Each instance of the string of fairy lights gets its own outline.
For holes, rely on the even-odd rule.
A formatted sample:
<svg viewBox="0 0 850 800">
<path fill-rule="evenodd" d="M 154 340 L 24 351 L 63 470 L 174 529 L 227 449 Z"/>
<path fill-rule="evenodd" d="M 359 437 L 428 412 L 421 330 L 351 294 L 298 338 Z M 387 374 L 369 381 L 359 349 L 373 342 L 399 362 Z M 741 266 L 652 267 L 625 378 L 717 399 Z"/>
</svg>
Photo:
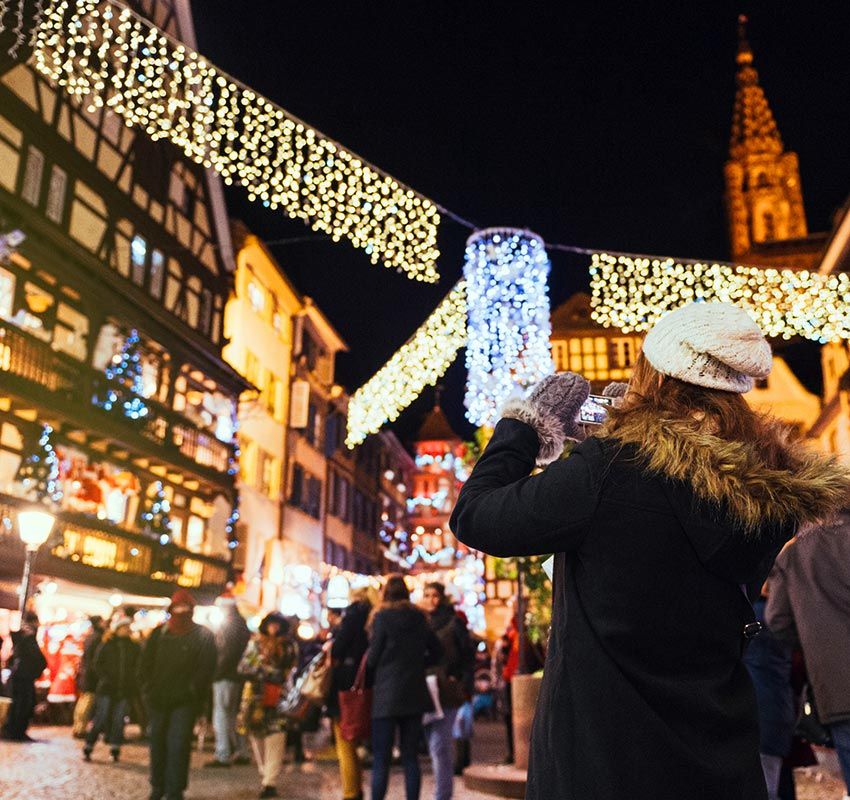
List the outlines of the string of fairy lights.
<svg viewBox="0 0 850 800">
<path fill-rule="evenodd" d="M 799 336 L 821 342 L 850 338 L 850 277 L 640 255 L 550 244 L 527 232 L 483 230 L 402 184 L 230 76 L 129 9 L 112 0 L 55 0 L 43 14 L 34 35 L 34 64 L 47 78 L 96 107 L 106 106 L 154 139 L 167 138 L 198 163 L 219 173 L 226 183 L 243 185 L 250 198 L 302 221 L 336 241 L 344 238 L 379 262 L 421 282 L 437 282 L 437 235 L 441 214 L 473 230 L 467 249 L 463 278 L 414 334 L 350 400 L 347 445 L 354 446 L 398 416 L 426 386 L 437 383 L 462 347 L 467 346 L 467 416 L 477 424 L 489 424 L 502 397 L 550 372 L 547 249 L 589 255 L 593 316 L 597 322 L 629 332 L 646 330 L 665 311 L 689 301 L 724 300 L 746 307 L 769 336 L 787 338 Z M 14 30 L 16 46 L 30 37 L 22 25 Z M 505 232 L 512 244 L 495 240 Z"/>
</svg>

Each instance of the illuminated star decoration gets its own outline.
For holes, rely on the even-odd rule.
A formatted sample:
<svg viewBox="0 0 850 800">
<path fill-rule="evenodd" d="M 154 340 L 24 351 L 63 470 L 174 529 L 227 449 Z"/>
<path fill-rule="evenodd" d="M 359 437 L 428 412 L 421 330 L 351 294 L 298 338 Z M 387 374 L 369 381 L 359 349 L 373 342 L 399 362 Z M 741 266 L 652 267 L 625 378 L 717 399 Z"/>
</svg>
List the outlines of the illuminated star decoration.
<svg viewBox="0 0 850 800">
<path fill-rule="evenodd" d="M 551 322 L 547 283 L 550 265 L 543 240 L 535 234 L 524 230 L 492 228 L 476 232 L 467 241 L 464 275 L 467 283 L 468 333 L 466 364 L 468 372 L 465 401 L 468 419 L 476 425 L 495 426 L 501 406 L 514 394 L 535 384 L 554 371 L 550 350 Z"/>
<path fill-rule="evenodd" d="M 604 326 L 617 328 L 626 333 L 648 330 L 664 312 L 694 301 L 720 301 L 733 303 L 747 310 L 767 336 L 787 339 L 798 336 L 824 343 L 838 339 L 850 339 L 850 277 L 845 273 L 822 275 L 804 270 L 776 269 L 718 263 L 676 261 L 672 258 L 613 255 L 601 252 L 593 254 L 590 268 L 593 318 Z"/>
<path fill-rule="evenodd" d="M 336 241 L 345 238 L 371 258 L 418 281 L 437 282 L 437 232 L 440 216 L 435 204 L 209 63 L 205 58 L 169 36 L 126 7 L 103 0 L 56 0 L 45 14 L 36 35 L 34 67 L 69 94 L 87 98 L 93 108 L 105 106 L 155 140 L 168 139 L 194 161 L 219 173 L 227 184 L 237 183 L 247 190 L 249 198 L 302 221 Z"/>
</svg>

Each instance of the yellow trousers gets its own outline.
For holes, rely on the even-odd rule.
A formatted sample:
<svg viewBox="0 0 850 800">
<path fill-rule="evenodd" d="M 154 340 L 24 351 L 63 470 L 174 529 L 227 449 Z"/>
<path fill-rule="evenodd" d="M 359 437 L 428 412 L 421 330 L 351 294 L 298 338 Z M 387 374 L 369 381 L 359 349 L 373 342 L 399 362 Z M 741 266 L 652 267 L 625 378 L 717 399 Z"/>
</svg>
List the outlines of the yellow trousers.
<svg viewBox="0 0 850 800">
<path fill-rule="evenodd" d="M 354 800 L 362 797 L 362 771 L 356 748 L 356 743 L 346 741 L 341 734 L 338 720 L 333 720 L 333 730 L 337 755 L 339 763 L 343 796 L 344 800 Z"/>
</svg>

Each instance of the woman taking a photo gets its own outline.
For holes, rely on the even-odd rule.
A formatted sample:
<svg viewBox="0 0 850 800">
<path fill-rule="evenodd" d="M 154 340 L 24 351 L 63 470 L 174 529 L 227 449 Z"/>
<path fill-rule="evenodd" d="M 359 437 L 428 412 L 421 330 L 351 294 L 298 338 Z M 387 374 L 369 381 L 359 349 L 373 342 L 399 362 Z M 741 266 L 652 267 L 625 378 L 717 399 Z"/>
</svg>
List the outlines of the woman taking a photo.
<svg viewBox="0 0 850 800">
<path fill-rule="evenodd" d="M 587 380 L 569 373 L 547 377 L 524 401 L 509 402 L 488 446 L 463 489 L 451 520 L 452 530 L 464 544 L 500 557 L 555 553 L 552 631 L 532 736 L 527 796 L 530 800 L 620 800 L 625 797 L 667 800 L 763 800 L 767 797 L 759 756 L 759 734 L 754 691 L 741 657 L 747 641 L 759 629 L 743 586 L 763 581 L 778 551 L 802 522 L 826 515 L 842 502 L 849 488 L 846 472 L 791 441 L 787 430 L 752 411 L 741 395 L 770 372 L 772 357 L 768 343 L 746 312 L 726 304 L 703 303 L 684 307 L 663 316 L 646 338 L 621 408 L 613 409 L 602 429 L 559 460 L 566 437 L 580 439 L 579 409 L 589 392 Z M 536 463 L 552 465 L 536 476 L 528 476 Z"/>
<path fill-rule="evenodd" d="M 396 729 L 400 731 L 400 747 L 405 776 L 405 800 L 419 800 L 421 775 L 418 759 L 418 747 L 422 729 L 422 714 L 432 706 L 426 684 L 426 667 L 436 665 L 441 655 L 441 647 L 423 612 L 410 602 L 409 591 L 402 575 L 389 575 L 383 590 L 382 601 L 370 620 L 370 638 L 366 669 L 373 679 L 372 728 L 373 765 L 372 770 L 372 800 L 384 800 L 387 791 L 389 772 Z"/>
</svg>

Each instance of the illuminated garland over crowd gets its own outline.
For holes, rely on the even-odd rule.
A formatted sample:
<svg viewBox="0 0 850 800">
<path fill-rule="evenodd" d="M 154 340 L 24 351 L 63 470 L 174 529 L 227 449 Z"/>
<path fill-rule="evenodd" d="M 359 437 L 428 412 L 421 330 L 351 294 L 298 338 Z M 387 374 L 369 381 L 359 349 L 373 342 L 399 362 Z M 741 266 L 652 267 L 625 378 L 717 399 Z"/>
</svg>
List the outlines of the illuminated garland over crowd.
<svg viewBox="0 0 850 800">
<path fill-rule="evenodd" d="M 87 97 L 94 107 L 107 107 L 154 139 L 168 139 L 194 161 L 219 173 L 227 184 L 235 183 L 247 188 L 249 198 L 300 220 L 337 241 L 346 238 L 369 255 L 373 263 L 381 262 L 419 281 L 434 282 L 439 278 L 436 268 L 439 211 L 433 202 L 374 167 L 275 104 L 228 76 L 194 51 L 171 38 L 128 8 L 102 0 L 56 0 L 46 13 L 35 37 L 34 63 L 37 69 L 72 95 Z"/>
<path fill-rule="evenodd" d="M 593 317 L 600 324 L 627 332 L 648 330 L 661 314 L 689 302 L 703 300 L 731 302 L 748 310 L 767 336 L 787 339 L 798 336 L 824 343 L 840 338 L 850 339 L 850 277 L 845 273 L 823 275 L 807 271 L 783 270 L 716 263 L 682 262 L 672 259 L 593 253 L 590 267 Z"/>
<path fill-rule="evenodd" d="M 464 281 L 460 281 L 414 334 L 373 377 L 352 395 L 348 410 L 348 430 L 346 443 L 350 448 L 362 442 L 371 433 L 377 432 L 387 422 L 394 421 L 402 410 L 412 402 L 426 386 L 434 385 L 450 366 L 460 348 L 465 345 L 467 334 L 467 321 L 466 286 Z"/>
<path fill-rule="evenodd" d="M 550 350 L 551 325 L 547 281 L 550 265 L 543 240 L 535 234 L 523 230 L 494 228 L 476 232 L 467 242 L 464 273 L 467 284 L 468 324 L 466 404 L 468 418 L 476 425 L 495 426 L 501 406 L 511 395 L 534 384 L 554 371 Z"/>
</svg>

